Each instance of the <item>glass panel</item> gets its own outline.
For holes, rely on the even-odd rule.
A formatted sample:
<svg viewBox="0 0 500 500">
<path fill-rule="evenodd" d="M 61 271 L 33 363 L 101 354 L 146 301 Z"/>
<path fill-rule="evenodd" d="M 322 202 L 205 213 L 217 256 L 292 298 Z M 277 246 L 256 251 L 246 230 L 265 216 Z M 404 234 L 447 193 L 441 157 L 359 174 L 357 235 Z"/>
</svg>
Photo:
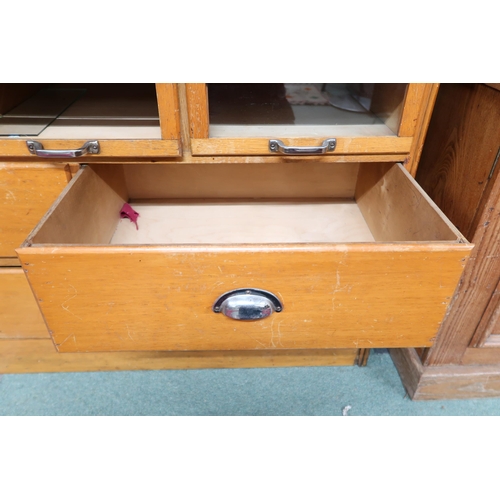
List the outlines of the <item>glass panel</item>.
<svg viewBox="0 0 500 500">
<path fill-rule="evenodd" d="M 3 113 L 0 117 L 0 136 L 9 137 L 36 137 L 48 139 L 94 139 L 161 138 L 156 92 L 154 84 L 50 84 L 40 85 L 29 93 L 30 86 L 23 84 L 0 84 L 0 94 Z M 22 87 L 26 87 L 27 91 L 23 92 Z M 17 96 L 22 96 L 22 101 Z"/>
<path fill-rule="evenodd" d="M 328 134 L 357 135 L 397 135 L 406 88 L 406 84 L 338 83 L 279 83 L 277 84 L 207 84 L 209 105 L 210 137 L 217 137 L 264 137 L 272 135 L 291 136 L 323 136 Z"/>
</svg>

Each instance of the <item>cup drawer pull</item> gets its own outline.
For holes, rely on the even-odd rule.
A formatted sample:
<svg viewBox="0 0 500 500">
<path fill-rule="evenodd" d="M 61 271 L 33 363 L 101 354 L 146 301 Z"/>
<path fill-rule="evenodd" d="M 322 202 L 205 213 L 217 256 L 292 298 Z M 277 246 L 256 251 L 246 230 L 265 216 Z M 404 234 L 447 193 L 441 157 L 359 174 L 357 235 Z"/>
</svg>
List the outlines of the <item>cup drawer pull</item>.
<svg viewBox="0 0 500 500">
<path fill-rule="evenodd" d="M 34 154 L 40 157 L 51 158 L 73 158 L 82 156 L 86 154 L 98 154 L 100 151 L 99 141 L 87 141 L 81 148 L 72 150 L 46 150 L 40 142 L 36 141 L 26 141 L 27 146 L 31 154 Z"/>
<path fill-rule="evenodd" d="M 325 154 L 328 152 L 334 151 L 336 146 L 336 139 L 333 138 L 324 140 L 321 146 L 293 147 L 295 146 L 285 146 L 283 142 L 279 140 L 269 140 L 269 148 L 271 152 L 280 153 L 288 155 L 310 155 Z"/>
<path fill-rule="evenodd" d="M 229 291 L 222 295 L 217 299 L 212 308 L 215 313 L 222 313 L 226 316 L 232 319 L 247 321 L 259 320 L 268 317 L 274 312 L 281 312 L 283 308 L 281 301 L 273 294 L 264 290 L 246 288 Z"/>
</svg>

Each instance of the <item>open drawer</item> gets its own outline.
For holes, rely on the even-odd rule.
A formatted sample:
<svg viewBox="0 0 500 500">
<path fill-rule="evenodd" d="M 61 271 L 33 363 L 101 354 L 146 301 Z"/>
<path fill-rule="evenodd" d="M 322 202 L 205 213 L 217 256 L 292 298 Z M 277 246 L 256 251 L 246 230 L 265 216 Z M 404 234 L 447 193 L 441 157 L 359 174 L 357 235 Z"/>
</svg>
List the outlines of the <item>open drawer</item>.
<svg viewBox="0 0 500 500">
<path fill-rule="evenodd" d="M 399 164 L 305 163 L 252 164 L 96 165 L 83 167 L 17 252 L 56 346 L 62 352 L 149 350 L 226 350 L 431 346 L 472 246 L 460 234 Z M 126 201 L 139 213 L 138 226 L 119 215 Z M 220 297 L 235 290 L 241 291 L 230 297 Z M 264 298 L 262 290 L 273 295 Z"/>
</svg>

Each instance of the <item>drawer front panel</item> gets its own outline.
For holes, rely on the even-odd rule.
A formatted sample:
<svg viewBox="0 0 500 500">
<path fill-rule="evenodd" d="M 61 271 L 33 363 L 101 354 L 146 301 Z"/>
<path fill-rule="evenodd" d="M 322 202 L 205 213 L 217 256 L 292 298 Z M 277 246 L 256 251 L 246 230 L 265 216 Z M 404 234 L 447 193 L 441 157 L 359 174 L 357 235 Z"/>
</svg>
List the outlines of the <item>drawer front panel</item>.
<svg viewBox="0 0 500 500">
<path fill-rule="evenodd" d="M 16 257 L 15 249 L 21 244 L 32 229 L 48 209 L 66 185 L 68 180 L 63 166 L 28 166 L 9 164 L 2 164 L 0 168 L 0 207 L 2 214 L 0 222 L 0 257 Z"/>
<path fill-rule="evenodd" d="M 228 350 L 430 346 L 455 288 L 469 250 L 458 245 L 408 244 L 309 245 L 223 247 L 124 247 L 22 248 L 19 254 L 59 352 L 150 350 Z M 264 289 L 278 295 L 285 309 L 259 321 L 237 321 L 211 311 L 214 302 L 222 293 L 245 287 Z"/>
<path fill-rule="evenodd" d="M 39 309 L 31 291 L 27 280 L 21 268 L 5 268 L 0 270 L 0 339 L 37 339 L 50 337 Z"/>
</svg>

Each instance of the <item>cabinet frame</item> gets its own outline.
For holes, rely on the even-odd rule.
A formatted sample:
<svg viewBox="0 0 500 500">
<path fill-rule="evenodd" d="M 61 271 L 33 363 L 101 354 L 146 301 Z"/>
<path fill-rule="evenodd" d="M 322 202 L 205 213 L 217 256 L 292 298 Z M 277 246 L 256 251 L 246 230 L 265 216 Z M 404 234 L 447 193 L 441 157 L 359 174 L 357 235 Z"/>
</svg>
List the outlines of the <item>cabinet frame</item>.
<svg viewBox="0 0 500 500">
<path fill-rule="evenodd" d="M 94 137 L 87 137 L 80 139 L 42 139 L 43 144 L 46 149 L 79 149 L 86 140 L 99 140 L 100 154 L 81 156 L 81 162 L 99 162 L 112 158 L 154 158 L 177 157 L 182 155 L 180 135 L 180 114 L 177 84 L 173 83 L 155 83 L 161 134 L 161 139 L 101 139 Z M 32 154 L 27 149 L 26 141 L 37 137 L 28 136 L 17 138 L 0 138 L 0 158 L 7 158 L 22 157 L 23 161 L 28 158 L 39 162 L 47 161 L 54 162 L 55 158 L 45 159 Z"/>
<path fill-rule="evenodd" d="M 424 114 L 425 108 L 428 104 L 431 94 L 435 95 L 435 84 L 413 84 L 409 83 L 407 88 L 399 128 L 396 136 L 352 137 L 337 137 L 337 148 L 326 156 L 334 156 L 350 154 L 361 154 L 368 155 L 388 153 L 397 154 L 408 154 L 412 149 L 414 137 L 420 128 L 419 117 Z M 209 108 L 207 87 L 205 83 L 185 83 L 189 122 L 189 129 L 192 155 L 275 155 L 269 151 L 269 138 L 209 138 Z M 295 137 L 280 137 L 285 143 L 297 146 L 308 146 L 317 142 L 319 138 Z"/>
</svg>

